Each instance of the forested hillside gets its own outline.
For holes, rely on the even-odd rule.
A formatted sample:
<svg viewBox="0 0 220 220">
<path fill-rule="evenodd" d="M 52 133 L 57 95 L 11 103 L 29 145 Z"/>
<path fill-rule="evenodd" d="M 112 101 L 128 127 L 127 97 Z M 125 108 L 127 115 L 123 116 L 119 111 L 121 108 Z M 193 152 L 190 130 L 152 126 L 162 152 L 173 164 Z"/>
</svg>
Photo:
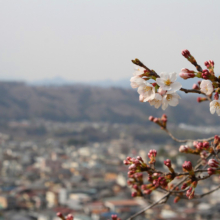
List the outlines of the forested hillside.
<svg viewBox="0 0 220 220">
<path fill-rule="evenodd" d="M 150 106 L 148 103 L 140 103 L 138 100 L 138 95 L 136 91 L 131 89 L 111 88 L 104 88 L 75 85 L 68 86 L 46 87 L 29 86 L 23 83 L 7 82 L 0 82 L 0 117 L 2 121 L 25 119 L 42 118 L 55 121 L 102 121 L 124 123 L 147 123 L 149 114 L 150 115 L 160 116 L 165 111 L 159 110 L 155 111 L 155 108 Z M 180 104 L 176 107 L 169 107 L 165 112 L 173 123 L 178 123 L 182 122 L 197 125 L 203 125 L 207 124 L 214 125 L 218 125 L 220 121 L 218 117 L 211 115 L 209 111 L 209 102 L 197 103 L 195 98 L 185 98 L 180 100 Z"/>
</svg>

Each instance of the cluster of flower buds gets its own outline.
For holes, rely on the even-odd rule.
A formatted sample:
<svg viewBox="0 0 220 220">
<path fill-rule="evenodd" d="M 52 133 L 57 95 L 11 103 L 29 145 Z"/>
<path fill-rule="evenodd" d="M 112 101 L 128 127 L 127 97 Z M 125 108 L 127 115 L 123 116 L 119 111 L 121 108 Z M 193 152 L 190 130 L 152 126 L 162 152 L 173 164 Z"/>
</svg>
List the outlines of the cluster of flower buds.
<svg viewBox="0 0 220 220">
<path fill-rule="evenodd" d="M 203 158 L 203 159 L 207 157 L 207 153 L 206 151 L 210 152 L 208 153 L 213 153 L 213 149 L 210 145 L 210 143 L 206 141 L 202 142 L 195 141 L 194 140 L 193 145 L 195 149 L 190 148 L 188 145 L 181 145 L 179 149 L 179 152 L 183 153 L 200 154 L 201 158 Z"/>
<path fill-rule="evenodd" d="M 181 188 L 183 190 L 187 188 L 188 187 L 189 187 L 187 191 L 186 192 L 186 196 L 190 199 L 192 199 L 194 196 L 195 189 L 197 185 L 198 181 L 193 181 L 193 183 L 191 179 L 189 180 L 188 180 L 185 182 L 183 184 Z"/>
<path fill-rule="evenodd" d="M 186 80 L 186 79 L 193 78 L 196 76 L 194 71 L 190 70 L 186 68 L 181 69 L 181 72 L 179 74 L 180 77 Z"/>
<path fill-rule="evenodd" d="M 210 75 L 211 75 L 209 71 L 210 70 L 204 69 L 206 70 L 203 70 L 202 74 L 202 78 L 205 79 L 209 79 Z"/>
<path fill-rule="evenodd" d="M 156 161 L 157 151 L 154 149 L 153 149 L 149 151 L 148 155 L 149 159 L 150 159 L 149 164 L 154 164 Z"/>
<path fill-rule="evenodd" d="M 135 158 L 127 157 L 125 161 L 124 159 L 124 164 L 126 165 L 130 165 L 129 168 L 128 176 L 132 178 L 135 173 L 138 173 L 143 171 L 147 171 L 149 167 L 143 160 L 140 156 L 138 156 Z"/>
<path fill-rule="evenodd" d="M 157 124 L 162 128 L 166 128 L 167 122 L 167 115 L 165 114 L 163 114 L 161 118 L 157 118 L 152 116 L 149 116 L 149 120 Z"/>
<path fill-rule="evenodd" d="M 205 61 L 204 63 L 205 65 L 213 76 L 214 74 L 214 61 L 212 60 L 208 60 L 210 61 Z"/>
<path fill-rule="evenodd" d="M 64 215 L 62 213 L 58 212 L 57 214 L 57 218 L 58 217 L 62 220 L 73 220 L 74 218 L 72 214 L 68 214 L 65 218 Z"/>
<path fill-rule="evenodd" d="M 111 219 L 114 220 L 122 220 L 119 218 L 118 217 L 116 214 L 113 214 L 112 216 L 111 214 Z"/>
<path fill-rule="evenodd" d="M 168 167 L 169 171 L 172 173 L 174 173 L 174 169 L 172 168 L 172 164 L 170 159 L 168 159 L 164 161 L 164 165 Z"/>
</svg>

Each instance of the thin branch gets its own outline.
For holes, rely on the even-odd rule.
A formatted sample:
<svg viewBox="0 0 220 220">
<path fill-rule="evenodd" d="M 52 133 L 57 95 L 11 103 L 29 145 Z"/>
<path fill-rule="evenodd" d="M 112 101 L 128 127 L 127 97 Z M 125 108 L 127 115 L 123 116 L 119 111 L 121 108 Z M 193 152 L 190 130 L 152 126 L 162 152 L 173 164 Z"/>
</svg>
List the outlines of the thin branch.
<svg viewBox="0 0 220 220">
<path fill-rule="evenodd" d="M 171 138 L 177 142 L 182 143 L 188 142 L 199 141 L 210 141 L 214 139 L 214 136 L 209 138 L 203 139 L 198 139 L 194 140 L 190 139 L 181 140 L 174 137 L 170 131 L 166 128 L 164 128 L 164 129 Z"/>
<path fill-rule="evenodd" d="M 209 191 L 209 192 L 199 195 L 197 195 L 193 198 L 196 198 L 194 199 L 201 198 L 214 192 L 215 191 L 217 191 L 220 187 L 220 185 L 214 189 Z"/>
<path fill-rule="evenodd" d="M 148 206 L 135 214 L 128 218 L 128 220 L 132 220 L 133 219 L 137 216 L 141 214 L 147 210 L 151 208 L 152 208 L 158 204 L 159 204 L 171 194 L 169 193 L 166 194 L 161 198 L 149 206 Z"/>
</svg>

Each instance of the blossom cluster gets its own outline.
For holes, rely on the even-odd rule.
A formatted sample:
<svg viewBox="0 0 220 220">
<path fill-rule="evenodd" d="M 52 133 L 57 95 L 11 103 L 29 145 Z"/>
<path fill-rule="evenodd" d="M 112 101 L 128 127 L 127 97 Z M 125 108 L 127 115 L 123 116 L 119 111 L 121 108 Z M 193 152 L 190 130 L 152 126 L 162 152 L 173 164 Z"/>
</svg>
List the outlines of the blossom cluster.
<svg viewBox="0 0 220 220">
<path fill-rule="evenodd" d="M 182 88 L 182 85 L 178 82 L 176 82 L 177 78 L 177 73 L 167 73 L 163 72 L 159 75 L 153 70 L 148 69 L 145 65 L 137 59 L 131 61 L 136 65 L 136 69 L 133 75 L 130 80 L 132 88 L 137 88 L 137 92 L 139 93 L 139 100 L 142 102 L 149 102 L 150 105 L 158 109 L 161 106 L 164 111 L 168 106 L 177 106 L 179 102 L 180 97 L 176 92 L 180 90 L 187 93 L 191 92 L 205 95 L 207 97 L 198 97 L 198 102 L 210 100 L 210 110 L 211 114 L 217 113 L 220 117 L 220 102 L 219 98 L 220 88 L 220 78 L 215 76 L 214 67 L 214 60 L 205 61 L 206 69 L 202 69 L 197 63 L 195 59 L 188 50 L 183 50 L 182 53 L 183 56 L 196 67 L 197 71 L 190 70 L 184 67 L 178 75 L 185 80 L 196 77 L 202 79 L 202 81 L 198 81 L 198 85 L 196 84 L 193 85 L 193 90 L 186 89 Z M 212 95 L 214 92 L 214 100 L 212 100 Z"/>
<path fill-rule="evenodd" d="M 148 71 L 142 67 L 138 67 L 135 72 L 133 77 L 130 80 L 132 89 L 133 88 L 137 88 L 137 90 L 139 94 L 139 100 L 142 102 L 149 102 L 150 105 L 153 106 L 158 109 L 161 105 L 163 110 L 165 110 L 168 106 L 169 105 L 174 106 L 178 105 L 180 97 L 176 92 L 182 87 L 180 83 L 176 81 L 177 77 L 177 73 L 162 73 L 161 72 L 160 77 L 156 78 L 154 83 L 151 83 L 147 81 L 150 79 L 154 79 L 154 76 L 152 77 L 149 71 Z"/>
</svg>

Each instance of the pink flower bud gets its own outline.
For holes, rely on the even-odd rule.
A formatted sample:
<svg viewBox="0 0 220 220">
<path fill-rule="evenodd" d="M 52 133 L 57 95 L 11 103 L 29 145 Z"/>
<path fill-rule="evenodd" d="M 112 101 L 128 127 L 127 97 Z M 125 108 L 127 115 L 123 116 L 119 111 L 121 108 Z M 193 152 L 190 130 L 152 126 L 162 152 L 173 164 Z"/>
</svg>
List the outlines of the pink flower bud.
<svg viewBox="0 0 220 220">
<path fill-rule="evenodd" d="M 182 187 L 181 188 L 182 190 L 186 189 L 188 185 L 186 184 L 188 183 L 183 183 Z"/>
<path fill-rule="evenodd" d="M 123 161 L 124 165 L 129 165 L 131 163 L 129 161 L 125 160 Z"/>
<path fill-rule="evenodd" d="M 210 75 L 209 71 L 206 69 L 204 71 L 203 69 L 202 76 L 204 79 L 208 79 Z"/>
<path fill-rule="evenodd" d="M 186 192 L 186 196 L 190 199 L 192 199 L 194 196 L 194 192 L 195 192 L 191 186 Z"/>
<path fill-rule="evenodd" d="M 210 65 L 213 67 L 214 67 L 214 61 L 213 60 L 209 60 Z"/>
<path fill-rule="evenodd" d="M 208 149 L 210 146 L 209 142 L 203 142 L 203 147 L 204 149 Z"/>
<path fill-rule="evenodd" d="M 208 164 L 211 168 L 212 167 L 218 168 L 219 162 L 214 159 L 209 159 Z"/>
<path fill-rule="evenodd" d="M 185 58 L 189 58 L 187 57 L 191 55 L 189 51 L 188 50 L 184 50 L 183 49 L 182 54 Z"/>
<path fill-rule="evenodd" d="M 168 159 L 164 161 L 164 165 L 170 168 L 171 168 L 171 161 L 172 160 Z"/>
<path fill-rule="evenodd" d="M 144 162 L 142 158 L 143 157 L 137 156 L 137 158 L 139 161 Z"/>
<path fill-rule="evenodd" d="M 132 186 L 133 189 L 138 190 L 138 184 L 137 186 L 136 184 Z"/>
<path fill-rule="evenodd" d="M 201 83 L 201 81 L 198 81 L 197 84 L 200 85 Z"/>
<path fill-rule="evenodd" d="M 138 167 L 134 164 L 133 164 L 129 166 L 129 170 L 134 170 Z"/>
<path fill-rule="evenodd" d="M 162 118 L 167 118 L 167 116 L 168 115 L 164 114 L 163 113 Z"/>
<path fill-rule="evenodd" d="M 214 96 L 214 99 L 217 100 L 219 99 L 219 95 L 217 91 Z"/>
<path fill-rule="evenodd" d="M 196 146 L 195 146 L 198 150 L 202 150 L 203 148 L 203 143 L 202 142 L 198 142 Z"/>
<path fill-rule="evenodd" d="M 152 87 L 153 85 L 154 87 L 158 84 L 156 83 L 152 83 Z"/>
<path fill-rule="evenodd" d="M 154 120 L 154 117 L 153 116 L 149 116 L 149 120 L 152 121 Z"/>
<path fill-rule="evenodd" d="M 209 168 L 208 167 L 207 171 L 209 175 L 211 175 L 215 174 L 216 170 L 217 169 Z"/>
<path fill-rule="evenodd" d="M 65 219 L 61 212 L 59 212 L 55 215 L 58 215 L 56 216 L 62 219 Z"/>
<path fill-rule="evenodd" d="M 159 121 L 158 118 L 154 118 L 153 122 L 156 123 Z"/>
<path fill-rule="evenodd" d="M 180 77 L 184 79 L 194 78 L 195 76 L 194 71 L 191 71 L 185 68 L 184 69 L 183 68 L 179 74 Z"/>
<path fill-rule="evenodd" d="M 220 143 L 220 137 L 217 135 L 215 135 L 214 140 L 214 144 L 216 145 Z"/>
<path fill-rule="evenodd" d="M 183 169 L 187 171 L 191 171 L 192 169 L 192 163 L 189 161 L 185 161 L 182 166 Z"/>
<path fill-rule="evenodd" d="M 118 216 L 113 214 L 114 215 L 111 215 L 112 220 L 117 220 Z"/>
<path fill-rule="evenodd" d="M 204 64 L 208 69 L 209 67 L 209 62 L 207 61 L 205 61 Z"/>
<path fill-rule="evenodd" d="M 149 189 L 148 189 L 146 190 L 144 190 L 143 193 L 148 195 L 153 191 Z"/>
<path fill-rule="evenodd" d="M 137 197 L 137 192 L 132 192 L 131 196 L 133 197 Z"/>
<path fill-rule="evenodd" d="M 154 181 L 153 180 L 152 176 L 148 176 L 148 181 L 150 182 Z"/>
<path fill-rule="evenodd" d="M 73 215 L 70 214 L 66 216 L 66 220 L 73 220 L 74 219 Z"/>
<path fill-rule="evenodd" d="M 188 152 L 189 146 L 187 145 L 181 145 L 179 149 L 179 152 L 184 153 L 182 152 L 187 153 Z"/>
<path fill-rule="evenodd" d="M 193 84 L 193 87 L 191 88 L 198 90 L 199 88 L 199 86 L 197 84 Z"/>
<path fill-rule="evenodd" d="M 153 149 L 149 151 L 148 156 L 151 160 L 151 157 L 156 157 L 157 153 L 158 152 L 154 149 Z"/>
<path fill-rule="evenodd" d="M 127 185 L 132 185 L 133 183 L 133 181 L 129 180 L 127 180 Z"/>
<path fill-rule="evenodd" d="M 174 203 L 176 203 L 180 200 L 180 196 L 179 198 L 178 196 L 174 198 Z"/>
</svg>

